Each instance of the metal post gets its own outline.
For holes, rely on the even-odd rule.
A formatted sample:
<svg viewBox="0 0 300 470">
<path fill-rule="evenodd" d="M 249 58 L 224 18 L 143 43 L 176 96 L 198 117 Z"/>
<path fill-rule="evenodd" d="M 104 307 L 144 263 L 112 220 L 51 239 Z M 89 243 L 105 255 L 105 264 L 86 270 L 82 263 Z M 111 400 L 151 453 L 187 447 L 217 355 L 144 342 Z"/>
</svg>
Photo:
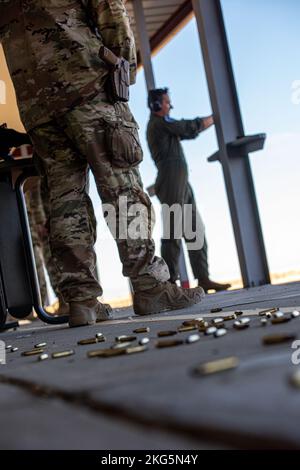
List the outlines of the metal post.
<svg viewBox="0 0 300 470">
<path fill-rule="evenodd" d="M 151 51 L 150 44 L 147 32 L 146 24 L 142 0 L 133 0 L 133 4 L 135 19 L 137 35 L 138 35 L 140 53 L 145 75 L 147 90 L 155 89 L 155 78 L 152 64 L 151 55 Z"/>
<path fill-rule="evenodd" d="M 220 0 L 192 0 L 198 28 L 215 122 L 219 148 L 219 152 L 209 159 L 212 161 L 219 160 L 222 165 L 229 204 L 243 281 L 245 287 L 255 286 L 270 283 L 270 277 L 254 187 L 248 153 L 261 149 L 266 135 L 245 137 L 229 49 Z"/>
</svg>

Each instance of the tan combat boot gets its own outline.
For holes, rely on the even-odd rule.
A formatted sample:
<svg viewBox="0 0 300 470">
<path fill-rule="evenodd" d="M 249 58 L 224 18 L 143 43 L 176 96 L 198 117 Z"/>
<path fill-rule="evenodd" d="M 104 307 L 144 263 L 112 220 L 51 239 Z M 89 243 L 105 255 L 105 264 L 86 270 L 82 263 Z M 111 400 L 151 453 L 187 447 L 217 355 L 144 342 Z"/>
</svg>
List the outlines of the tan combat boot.
<svg viewBox="0 0 300 470">
<path fill-rule="evenodd" d="M 58 303 L 57 308 L 55 312 L 55 314 L 60 316 L 64 315 L 68 315 L 70 311 L 70 307 L 69 303 L 65 302 L 62 297 L 59 297 L 58 299 Z"/>
<path fill-rule="evenodd" d="M 112 309 L 110 305 L 100 303 L 97 299 L 93 299 L 80 302 L 70 302 L 69 327 L 76 327 L 97 324 L 95 323 L 107 320 L 112 319 L 112 314 L 111 316 Z"/>
<path fill-rule="evenodd" d="M 54 315 L 62 316 L 63 315 L 68 315 L 70 310 L 70 308 L 69 303 L 65 302 L 61 295 L 59 296 L 57 300 L 51 305 L 46 307 L 45 309 L 46 313 Z"/>
<path fill-rule="evenodd" d="M 153 314 L 166 311 L 186 308 L 191 306 L 200 302 L 205 295 L 203 289 L 199 287 L 189 289 L 185 289 L 169 282 L 165 282 L 159 284 L 153 288 L 148 290 L 135 293 L 134 298 L 133 307 L 136 315 L 142 315 Z"/>
</svg>

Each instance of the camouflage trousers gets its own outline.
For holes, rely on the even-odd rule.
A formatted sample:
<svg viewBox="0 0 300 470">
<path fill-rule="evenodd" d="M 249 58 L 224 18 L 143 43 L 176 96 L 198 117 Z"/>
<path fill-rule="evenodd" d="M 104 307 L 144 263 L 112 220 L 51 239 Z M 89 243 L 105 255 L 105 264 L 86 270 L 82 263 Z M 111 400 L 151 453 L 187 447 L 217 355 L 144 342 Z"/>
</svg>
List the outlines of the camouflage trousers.
<svg viewBox="0 0 300 470">
<path fill-rule="evenodd" d="M 45 269 L 47 271 L 51 285 L 57 297 L 60 297 L 59 285 L 60 281 L 59 274 L 53 262 L 52 255 L 50 248 L 49 239 L 47 232 L 47 224 L 49 208 L 46 183 L 45 178 L 35 178 L 30 180 L 30 189 L 27 190 L 25 196 L 28 215 L 30 225 L 32 242 L 33 246 L 36 266 L 39 283 L 42 303 L 45 307 L 49 302 L 45 273 Z"/>
<path fill-rule="evenodd" d="M 119 161 L 122 155 L 114 155 L 108 150 L 106 124 L 116 124 L 124 128 L 124 140 L 130 128 L 138 140 L 137 126 L 127 104 L 121 103 L 111 104 L 102 92 L 93 99 L 71 110 L 67 113 L 46 124 L 37 127 L 29 132 L 43 171 L 47 179 L 48 187 L 50 224 L 50 246 L 54 261 L 60 273 L 60 288 L 65 301 L 81 301 L 102 295 L 102 289 L 95 276 L 96 255 L 94 250 L 95 238 L 95 218 L 91 201 L 87 193 L 87 175 L 90 168 L 94 176 L 99 195 L 103 203 L 112 205 L 115 209 L 116 225 L 123 216 L 119 203 L 120 197 L 126 197 L 128 212 L 132 206 L 137 204 L 145 206 L 148 217 L 140 223 L 144 225 L 145 237 L 120 237 L 114 234 L 123 266 L 123 274 L 130 278 L 134 291 L 145 290 L 169 279 L 169 272 L 164 260 L 155 256 L 155 246 L 151 236 L 152 228 L 151 218 L 152 208 L 149 198 L 144 192 L 139 172 L 135 165 L 124 168 L 114 165 L 114 156 Z M 125 219 L 128 226 L 131 222 L 130 215 Z M 111 222 L 107 220 L 110 230 L 114 232 Z"/>
<path fill-rule="evenodd" d="M 51 286 L 58 299 L 61 295 L 60 290 L 60 274 L 54 262 L 50 246 L 49 233 L 46 234 L 48 235 L 42 239 L 42 248 L 43 256 L 46 268 L 49 278 Z M 44 225 L 48 233 L 49 218 L 49 206 L 48 189 L 47 182 L 44 176 L 40 181 L 40 187 L 41 201 L 45 216 Z"/>
<path fill-rule="evenodd" d="M 42 224 L 45 220 L 44 214 L 42 208 L 40 193 L 40 180 L 36 178 L 31 181 L 30 188 L 25 194 L 26 204 L 27 210 L 31 233 L 32 242 L 34 253 L 35 261 L 39 283 L 42 302 L 44 306 L 48 304 L 48 295 L 45 275 L 44 266 L 44 260 L 42 246 L 41 233 L 40 229 Z"/>
</svg>

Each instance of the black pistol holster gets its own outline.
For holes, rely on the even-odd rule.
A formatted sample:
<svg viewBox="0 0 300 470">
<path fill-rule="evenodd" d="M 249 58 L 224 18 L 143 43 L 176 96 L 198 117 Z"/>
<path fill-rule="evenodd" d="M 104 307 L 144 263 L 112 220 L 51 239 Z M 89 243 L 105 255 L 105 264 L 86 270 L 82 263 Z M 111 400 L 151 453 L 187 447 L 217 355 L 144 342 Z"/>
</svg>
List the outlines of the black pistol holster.
<svg viewBox="0 0 300 470">
<path fill-rule="evenodd" d="M 129 102 L 130 73 L 130 67 L 129 62 L 125 59 L 121 57 L 116 56 L 112 51 L 104 46 L 101 46 L 99 53 L 99 57 L 108 65 L 109 69 L 109 74 L 108 91 L 113 102 L 121 101 L 122 102 Z"/>
</svg>

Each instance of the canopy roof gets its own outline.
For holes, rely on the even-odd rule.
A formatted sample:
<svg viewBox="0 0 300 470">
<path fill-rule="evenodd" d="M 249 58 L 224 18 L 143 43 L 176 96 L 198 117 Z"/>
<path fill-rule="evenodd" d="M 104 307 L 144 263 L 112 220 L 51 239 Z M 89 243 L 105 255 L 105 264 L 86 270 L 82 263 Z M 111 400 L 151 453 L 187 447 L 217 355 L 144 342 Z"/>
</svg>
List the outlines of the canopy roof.
<svg viewBox="0 0 300 470">
<path fill-rule="evenodd" d="M 150 40 L 152 54 L 156 52 L 162 47 L 189 21 L 193 14 L 192 4 L 191 0 L 142 0 L 148 36 Z M 132 4 L 134 0 L 128 0 L 126 4 L 127 9 L 132 20 L 132 25 L 135 35 L 137 48 L 139 51 L 139 43 L 136 31 L 133 6 Z"/>
</svg>

